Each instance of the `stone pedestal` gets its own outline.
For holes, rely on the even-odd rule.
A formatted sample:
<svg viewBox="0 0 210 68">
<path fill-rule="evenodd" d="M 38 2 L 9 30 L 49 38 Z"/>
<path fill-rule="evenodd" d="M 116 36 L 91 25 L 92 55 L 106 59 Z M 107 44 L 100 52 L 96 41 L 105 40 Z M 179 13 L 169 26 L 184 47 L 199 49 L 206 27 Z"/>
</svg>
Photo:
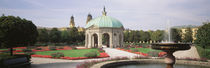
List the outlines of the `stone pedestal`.
<svg viewBox="0 0 210 68">
<path fill-rule="evenodd" d="M 176 61 L 175 60 L 175 56 L 173 55 L 174 51 L 164 51 L 167 52 L 167 56 L 165 58 L 165 62 L 167 65 L 167 67 L 165 68 L 173 68 L 173 64 L 174 65 Z"/>
</svg>

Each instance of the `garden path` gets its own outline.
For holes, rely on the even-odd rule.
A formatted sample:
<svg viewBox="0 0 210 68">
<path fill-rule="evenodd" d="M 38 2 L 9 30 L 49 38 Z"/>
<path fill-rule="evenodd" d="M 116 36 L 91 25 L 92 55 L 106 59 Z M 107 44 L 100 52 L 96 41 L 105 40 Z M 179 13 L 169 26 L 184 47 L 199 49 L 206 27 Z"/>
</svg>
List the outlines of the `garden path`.
<svg viewBox="0 0 210 68">
<path fill-rule="evenodd" d="M 178 58 L 187 58 L 185 57 L 193 58 L 200 58 L 200 57 L 195 46 L 191 46 L 191 49 L 183 51 L 178 51 L 174 53 L 174 56 Z"/>
<path fill-rule="evenodd" d="M 136 56 L 140 56 L 138 54 L 130 53 L 125 51 L 119 50 L 112 48 L 103 48 L 105 51 L 110 57 L 110 58 L 117 57 L 127 57 L 132 58 Z"/>
</svg>

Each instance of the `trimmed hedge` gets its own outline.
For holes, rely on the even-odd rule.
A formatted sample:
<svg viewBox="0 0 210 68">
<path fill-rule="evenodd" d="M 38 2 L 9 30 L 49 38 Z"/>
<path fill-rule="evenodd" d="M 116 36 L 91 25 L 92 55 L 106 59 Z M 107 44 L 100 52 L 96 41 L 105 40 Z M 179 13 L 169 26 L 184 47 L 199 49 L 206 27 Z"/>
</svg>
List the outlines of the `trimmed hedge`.
<svg viewBox="0 0 210 68">
<path fill-rule="evenodd" d="M 49 50 L 56 50 L 56 46 L 49 46 Z"/>
<path fill-rule="evenodd" d="M 155 51 L 152 51 L 148 52 L 148 55 L 152 57 L 158 57 L 159 53 L 160 52 Z"/>
<path fill-rule="evenodd" d="M 94 51 L 92 52 L 87 53 L 83 56 L 91 58 L 97 57 L 97 52 Z"/>
<path fill-rule="evenodd" d="M 60 52 L 55 52 L 57 53 L 53 53 L 50 55 L 54 58 L 57 58 L 64 57 L 64 54 Z"/>
</svg>

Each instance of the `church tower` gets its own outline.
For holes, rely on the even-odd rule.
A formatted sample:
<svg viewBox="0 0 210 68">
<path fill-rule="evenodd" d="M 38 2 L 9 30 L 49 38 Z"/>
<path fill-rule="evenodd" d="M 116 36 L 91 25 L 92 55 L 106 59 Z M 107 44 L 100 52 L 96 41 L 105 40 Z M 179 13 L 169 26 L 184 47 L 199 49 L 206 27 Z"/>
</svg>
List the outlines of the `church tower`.
<svg viewBox="0 0 210 68">
<path fill-rule="evenodd" d="M 70 28 L 76 27 L 75 26 L 75 24 L 73 14 L 70 19 Z"/>
<path fill-rule="evenodd" d="M 89 21 L 92 20 L 92 15 L 89 13 L 87 17 L 86 23 L 87 25 Z"/>
</svg>

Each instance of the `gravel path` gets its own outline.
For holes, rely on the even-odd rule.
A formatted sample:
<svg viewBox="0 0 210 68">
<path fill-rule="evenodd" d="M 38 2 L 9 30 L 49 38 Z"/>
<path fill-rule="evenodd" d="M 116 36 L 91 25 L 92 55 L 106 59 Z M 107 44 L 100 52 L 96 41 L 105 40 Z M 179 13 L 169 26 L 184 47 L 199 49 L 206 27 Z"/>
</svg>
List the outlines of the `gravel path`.
<svg viewBox="0 0 210 68">
<path fill-rule="evenodd" d="M 195 46 L 191 46 L 191 49 L 183 51 L 178 51 L 174 53 L 175 57 L 180 58 L 184 58 L 188 57 L 193 58 L 200 58 L 200 57 Z"/>
<path fill-rule="evenodd" d="M 132 58 L 136 56 L 140 56 L 137 54 L 135 54 L 124 51 L 111 48 L 104 48 L 105 52 L 112 58 L 113 57 L 128 57 Z"/>
</svg>

